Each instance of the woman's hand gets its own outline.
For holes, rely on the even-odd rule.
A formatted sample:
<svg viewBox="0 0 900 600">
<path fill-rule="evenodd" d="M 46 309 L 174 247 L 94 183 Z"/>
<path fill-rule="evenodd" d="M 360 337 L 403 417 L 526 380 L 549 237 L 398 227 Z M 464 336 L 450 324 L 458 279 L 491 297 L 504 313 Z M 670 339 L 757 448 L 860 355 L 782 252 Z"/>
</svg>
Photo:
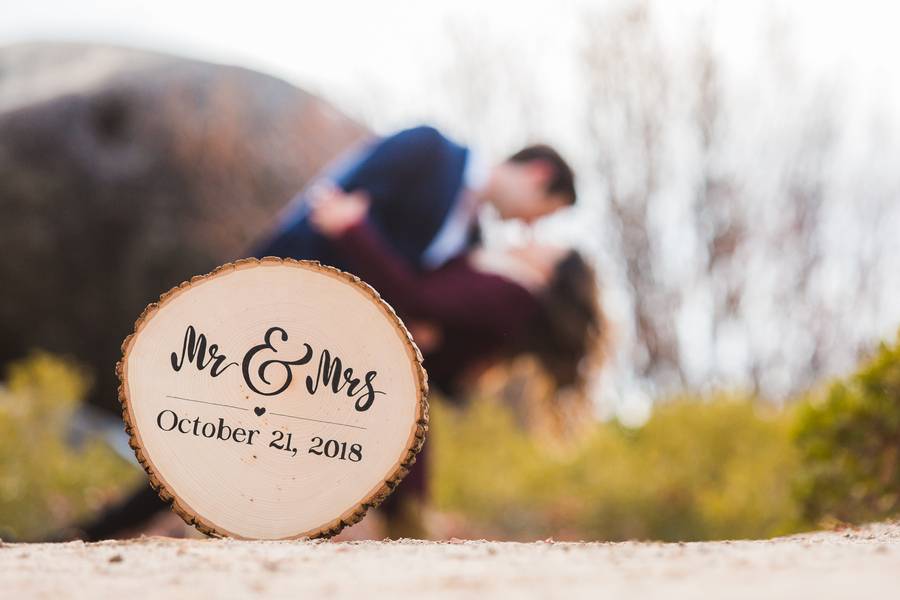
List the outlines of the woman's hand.
<svg viewBox="0 0 900 600">
<path fill-rule="evenodd" d="M 310 220 L 314 227 L 324 235 L 333 238 L 342 235 L 345 231 L 363 220 L 368 212 L 370 201 L 369 196 L 365 192 L 359 191 L 348 194 L 338 187 L 330 183 L 316 185 L 310 192 L 311 211 Z"/>
<path fill-rule="evenodd" d="M 422 320 L 410 320 L 406 322 L 416 344 L 423 353 L 430 353 L 438 349 L 443 341 L 443 333 L 438 324 L 432 321 Z"/>
</svg>

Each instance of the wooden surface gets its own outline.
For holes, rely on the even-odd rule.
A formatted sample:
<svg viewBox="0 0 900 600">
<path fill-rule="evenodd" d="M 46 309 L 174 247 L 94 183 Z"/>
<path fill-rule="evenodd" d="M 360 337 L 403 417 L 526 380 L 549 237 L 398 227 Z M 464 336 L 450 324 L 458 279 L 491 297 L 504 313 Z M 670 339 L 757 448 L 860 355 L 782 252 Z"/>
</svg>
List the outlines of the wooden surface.
<svg viewBox="0 0 900 600">
<path fill-rule="evenodd" d="M 420 355 L 404 325 L 373 289 L 346 273 L 311 262 L 267 258 L 237 261 L 171 289 L 143 312 L 123 346 L 123 357 L 117 367 L 124 418 L 137 456 L 159 493 L 183 519 L 209 535 L 254 539 L 279 539 L 328 536 L 359 520 L 399 482 L 422 445 L 427 428 L 427 385 Z"/>
</svg>

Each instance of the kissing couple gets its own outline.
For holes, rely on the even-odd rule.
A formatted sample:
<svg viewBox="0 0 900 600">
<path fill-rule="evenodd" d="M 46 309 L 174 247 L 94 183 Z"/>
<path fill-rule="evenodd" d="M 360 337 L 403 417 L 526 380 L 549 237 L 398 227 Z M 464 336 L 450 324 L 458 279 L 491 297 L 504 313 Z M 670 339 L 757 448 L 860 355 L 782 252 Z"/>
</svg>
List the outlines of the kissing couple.
<svg viewBox="0 0 900 600">
<path fill-rule="evenodd" d="M 593 269 L 576 250 L 533 241 L 507 247 L 490 247 L 481 243 L 479 216 L 489 210 L 503 220 L 517 220 L 527 225 L 576 203 L 573 171 L 556 150 L 544 144 L 527 146 L 497 164 L 487 165 L 476 151 L 456 142 L 431 126 L 419 126 L 366 142 L 340 158 L 289 204 L 273 234 L 254 250 L 253 255 L 315 260 L 351 272 L 374 287 L 402 318 L 423 354 L 430 385 L 452 398 L 490 364 L 520 354 L 533 354 L 559 387 L 582 386 L 605 333 Z M 384 503 L 390 534 L 421 538 L 422 531 L 416 514 L 426 493 L 428 452 L 424 449 L 403 485 Z"/>
<path fill-rule="evenodd" d="M 509 247 L 492 247 L 481 242 L 479 216 L 486 212 L 529 225 L 576 202 L 573 169 L 548 145 L 529 145 L 494 165 L 485 164 L 479 153 L 452 140 L 433 127 L 419 126 L 367 141 L 342 155 L 278 214 L 277 225 L 250 254 L 317 261 L 353 273 L 376 289 L 404 320 L 423 356 L 430 386 L 452 400 L 461 398 L 466 385 L 491 364 L 522 354 L 533 355 L 559 387 L 582 388 L 605 334 L 593 270 L 576 250 L 529 241 Z M 427 494 L 429 451 L 427 442 L 403 483 L 382 505 L 389 537 L 427 537 L 421 513 Z M 81 529 L 84 540 L 105 539 L 139 527 L 166 506 L 148 486 Z"/>
</svg>

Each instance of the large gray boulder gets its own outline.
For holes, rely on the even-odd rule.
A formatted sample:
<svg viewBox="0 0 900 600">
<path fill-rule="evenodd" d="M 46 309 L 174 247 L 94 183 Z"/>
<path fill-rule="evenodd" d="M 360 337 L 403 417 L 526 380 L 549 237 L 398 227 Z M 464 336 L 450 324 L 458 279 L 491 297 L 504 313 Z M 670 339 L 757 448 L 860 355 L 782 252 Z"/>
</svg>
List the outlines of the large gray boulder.
<svg viewBox="0 0 900 600">
<path fill-rule="evenodd" d="M 279 210 L 313 174 L 343 149 L 367 135 L 366 130 L 319 99 L 283 81 L 247 70 L 129 49 L 75 44 L 26 44 L 0 50 L 0 364 L 38 348 L 67 355 L 86 365 L 94 375 L 93 403 L 117 409 L 115 367 L 121 342 L 146 304 L 186 278 L 247 254 L 251 245 L 271 228 Z"/>
</svg>

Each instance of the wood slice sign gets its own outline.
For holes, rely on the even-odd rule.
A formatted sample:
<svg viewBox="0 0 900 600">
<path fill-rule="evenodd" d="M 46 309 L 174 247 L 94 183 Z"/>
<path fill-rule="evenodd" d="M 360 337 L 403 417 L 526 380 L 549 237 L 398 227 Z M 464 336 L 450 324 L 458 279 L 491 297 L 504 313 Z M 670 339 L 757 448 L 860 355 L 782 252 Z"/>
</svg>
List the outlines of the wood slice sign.
<svg viewBox="0 0 900 600">
<path fill-rule="evenodd" d="M 145 309 L 122 347 L 123 357 L 117 366 L 123 414 L 134 451 L 149 475 L 151 484 L 184 520 L 210 535 L 252 539 L 281 539 L 330 536 L 361 519 L 368 509 L 378 504 L 404 476 L 423 443 L 427 427 L 427 383 L 419 352 L 401 321 L 373 289 L 348 273 L 312 262 L 267 258 L 236 261 L 170 290 Z"/>
</svg>

